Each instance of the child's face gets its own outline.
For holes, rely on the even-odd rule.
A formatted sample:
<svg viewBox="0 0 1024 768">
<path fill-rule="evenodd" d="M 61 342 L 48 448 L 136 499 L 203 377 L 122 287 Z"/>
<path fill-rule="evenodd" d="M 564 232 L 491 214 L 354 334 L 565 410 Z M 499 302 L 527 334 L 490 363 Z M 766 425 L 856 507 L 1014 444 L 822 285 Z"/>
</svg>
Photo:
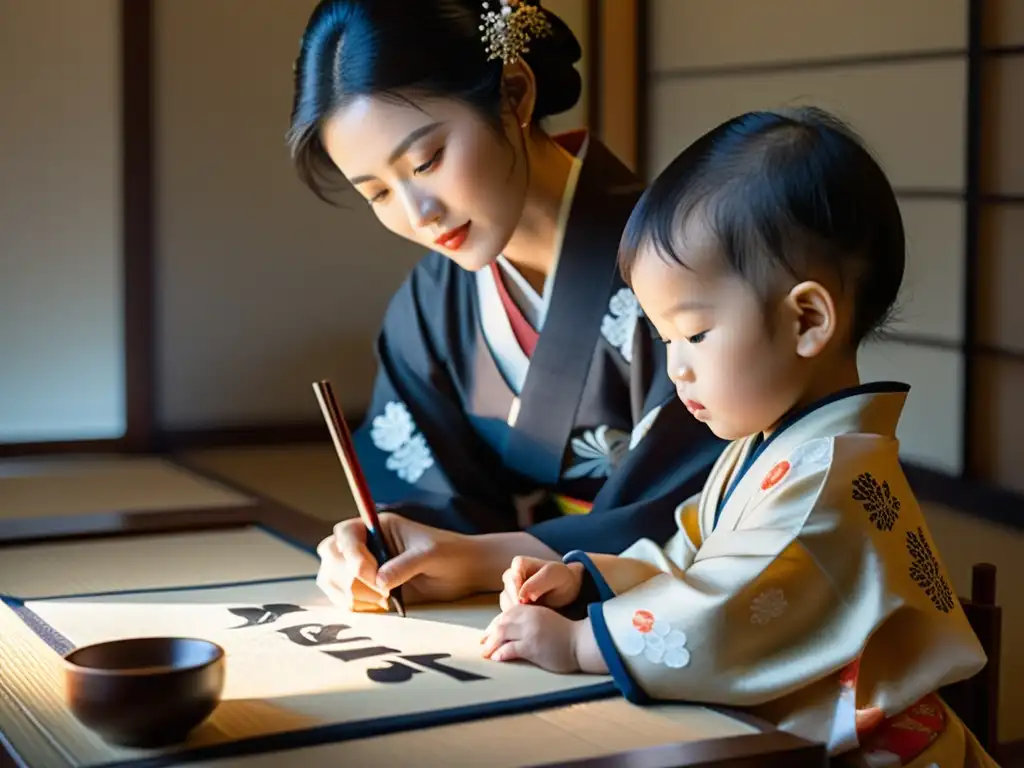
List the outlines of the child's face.
<svg viewBox="0 0 1024 768">
<path fill-rule="evenodd" d="M 642 249 L 633 266 L 631 283 L 642 309 L 667 344 L 667 369 L 680 398 L 697 420 L 704 421 L 719 438 L 732 440 L 770 429 L 802 398 L 807 385 L 804 361 L 798 353 L 797 327 L 783 302 L 768 308 L 747 281 L 727 269 L 710 236 L 697 225 L 685 232 L 683 255 L 688 268 L 664 259 L 651 249 Z"/>
</svg>

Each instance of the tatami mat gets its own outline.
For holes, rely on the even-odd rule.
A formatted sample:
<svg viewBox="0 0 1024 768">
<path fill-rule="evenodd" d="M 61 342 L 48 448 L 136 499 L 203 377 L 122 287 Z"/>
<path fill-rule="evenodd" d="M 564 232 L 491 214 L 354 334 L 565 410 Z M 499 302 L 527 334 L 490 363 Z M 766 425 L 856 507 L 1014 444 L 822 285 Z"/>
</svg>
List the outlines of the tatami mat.
<svg viewBox="0 0 1024 768">
<path fill-rule="evenodd" d="M 121 511 L 155 511 L 242 505 L 251 501 L 249 497 L 162 459 L 145 457 L 62 457 L 58 459 L 49 458 L 8 460 L 0 461 L 0 518 L 7 519 L 56 515 L 88 514 Z"/>
<path fill-rule="evenodd" d="M 282 447 L 266 447 L 214 449 L 186 453 L 181 457 L 189 466 L 204 470 L 254 492 L 316 517 L 334 522 L 356 516 L 357 510 L 347 485 L 344 472 L 332 447 L 328 444 L 313 444 Z"/>
<path fill-rule="evenodd" d="M 142 535 L 35 544 L 5 548 L 0 564 L 0 593 L 26 599 L 57 595 L 118 592 L 130 590 L 156 590 L 180 587 L 316 576 L 319 561 L 315 556 L 262 529 L 250 527 L 237 529 Z M 144 562 L 145 568 L 131 567 Z"/>
</svg>

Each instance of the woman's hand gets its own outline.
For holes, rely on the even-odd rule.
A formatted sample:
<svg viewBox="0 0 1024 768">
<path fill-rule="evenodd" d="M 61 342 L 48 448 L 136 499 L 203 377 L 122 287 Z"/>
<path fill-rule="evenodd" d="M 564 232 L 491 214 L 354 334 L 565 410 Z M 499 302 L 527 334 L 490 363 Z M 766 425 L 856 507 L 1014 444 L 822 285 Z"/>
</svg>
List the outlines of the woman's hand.
<svg viewBox="0 0 1024 768">
<path fill-rule="evenodd" d="M 321 561 L 316 583 L 333 603 L 347 610 L 364 611 L 388 610 L 386 598 L 389 591 L 400 586 L 405 603 L 458 600 L 479 590 L 482 541 L 475 537 L 422 525 L 393 513 L 384 512 L 379 515 L 383 535 L 394 557 L 378 569 L 377 562 L 366 546 L 367 529 L 359 517 L 336 524 L 333 534 L 319 543 L 318 551 Z"/>
<path fill-rule="evenodd" d="M 552 608 L 560 608 L 570 604 L 578 597 L 582 585 L 583 567 L 580 563 L 563 564 L 562 562 L 522 556 L 516 556 L 502 578 L 504 588 L 499 599 L 500 608 L 505 612 L 516 605 L 533 603 Z"/>
</svg>

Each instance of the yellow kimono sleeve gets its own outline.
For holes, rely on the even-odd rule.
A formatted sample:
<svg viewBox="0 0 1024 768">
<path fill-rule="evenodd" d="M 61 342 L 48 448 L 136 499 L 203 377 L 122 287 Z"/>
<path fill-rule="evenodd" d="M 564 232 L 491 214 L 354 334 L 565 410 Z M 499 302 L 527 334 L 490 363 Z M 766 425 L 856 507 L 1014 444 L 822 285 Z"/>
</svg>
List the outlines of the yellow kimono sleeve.
<svg viewBox="0 0 1024 768">
<path fill-rule="evenodd" d="M 675 512 L 678 531 L 662 548 L 650 539 L 640 539 L 619 555 L 589 554 L 576 549 L 563 556 L 564 563 L 578 562 L 585 564 L 589 572 L 599 575 L 597 579 L 588 579 L 583 588 L 581 600 L 585 604 L 599 599 L 603 600 L 624 592 L 662 573 L 680 574 L 692 563 L 700 544 L 699 528 L 696 522 L 697 503 L 700 498 L 698 494 L 679 505 Z"/>
<path fill-rule="evenodd" d="M 649 579 L 618 593 L 612 587 L 623 564 L 595 560 L 582 553 L 572 553 L 565 558 L 582 562 L 596 587 L 596 599 L 587 610 L 600 651 L 622 695 L 638 704 L 650 699 L 699 701 L 737 706 L 753 706 L 782 697 L 830 674 L 856 658 L 864 640 L 864 622 L 843 603 L 830 578 L 800 541 L 801 534 L 816 535 L 833 527 L 828 521 L 837 517 L 826 509 L 818 516 L 811 515 L 823 474 L 800 483 L 802 490 L 793 487 L 784 506 L 804 505 L 798 525 L 786 509 L 776 516 L 771 509 L 762 510 L 749 528 L 714 532 L 686 569 L 672 567 L 659 557 L 650 564 L 660 566 Z"/>
</svg>

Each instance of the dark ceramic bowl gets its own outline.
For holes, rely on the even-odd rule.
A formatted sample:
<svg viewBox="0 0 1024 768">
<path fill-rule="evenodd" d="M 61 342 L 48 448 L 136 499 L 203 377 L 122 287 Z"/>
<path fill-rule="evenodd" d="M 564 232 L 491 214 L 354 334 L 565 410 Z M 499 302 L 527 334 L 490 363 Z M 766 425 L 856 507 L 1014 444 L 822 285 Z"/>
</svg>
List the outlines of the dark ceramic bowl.
<svg viewBox="0 0 1024 768">
<path fill-rule="evenodd" d="M 183 742 L 190 731 L 203 722 L 218 705 L 224 686 L 224 651 L 219 645 L 202 639 L 166 637 L 150 637 L 111 641 L 79 648 L 64 656 L 65 697 L 69 707 L 77 719 L 109 743 L 132 747 L 153 748 Z"/>
</svg>

